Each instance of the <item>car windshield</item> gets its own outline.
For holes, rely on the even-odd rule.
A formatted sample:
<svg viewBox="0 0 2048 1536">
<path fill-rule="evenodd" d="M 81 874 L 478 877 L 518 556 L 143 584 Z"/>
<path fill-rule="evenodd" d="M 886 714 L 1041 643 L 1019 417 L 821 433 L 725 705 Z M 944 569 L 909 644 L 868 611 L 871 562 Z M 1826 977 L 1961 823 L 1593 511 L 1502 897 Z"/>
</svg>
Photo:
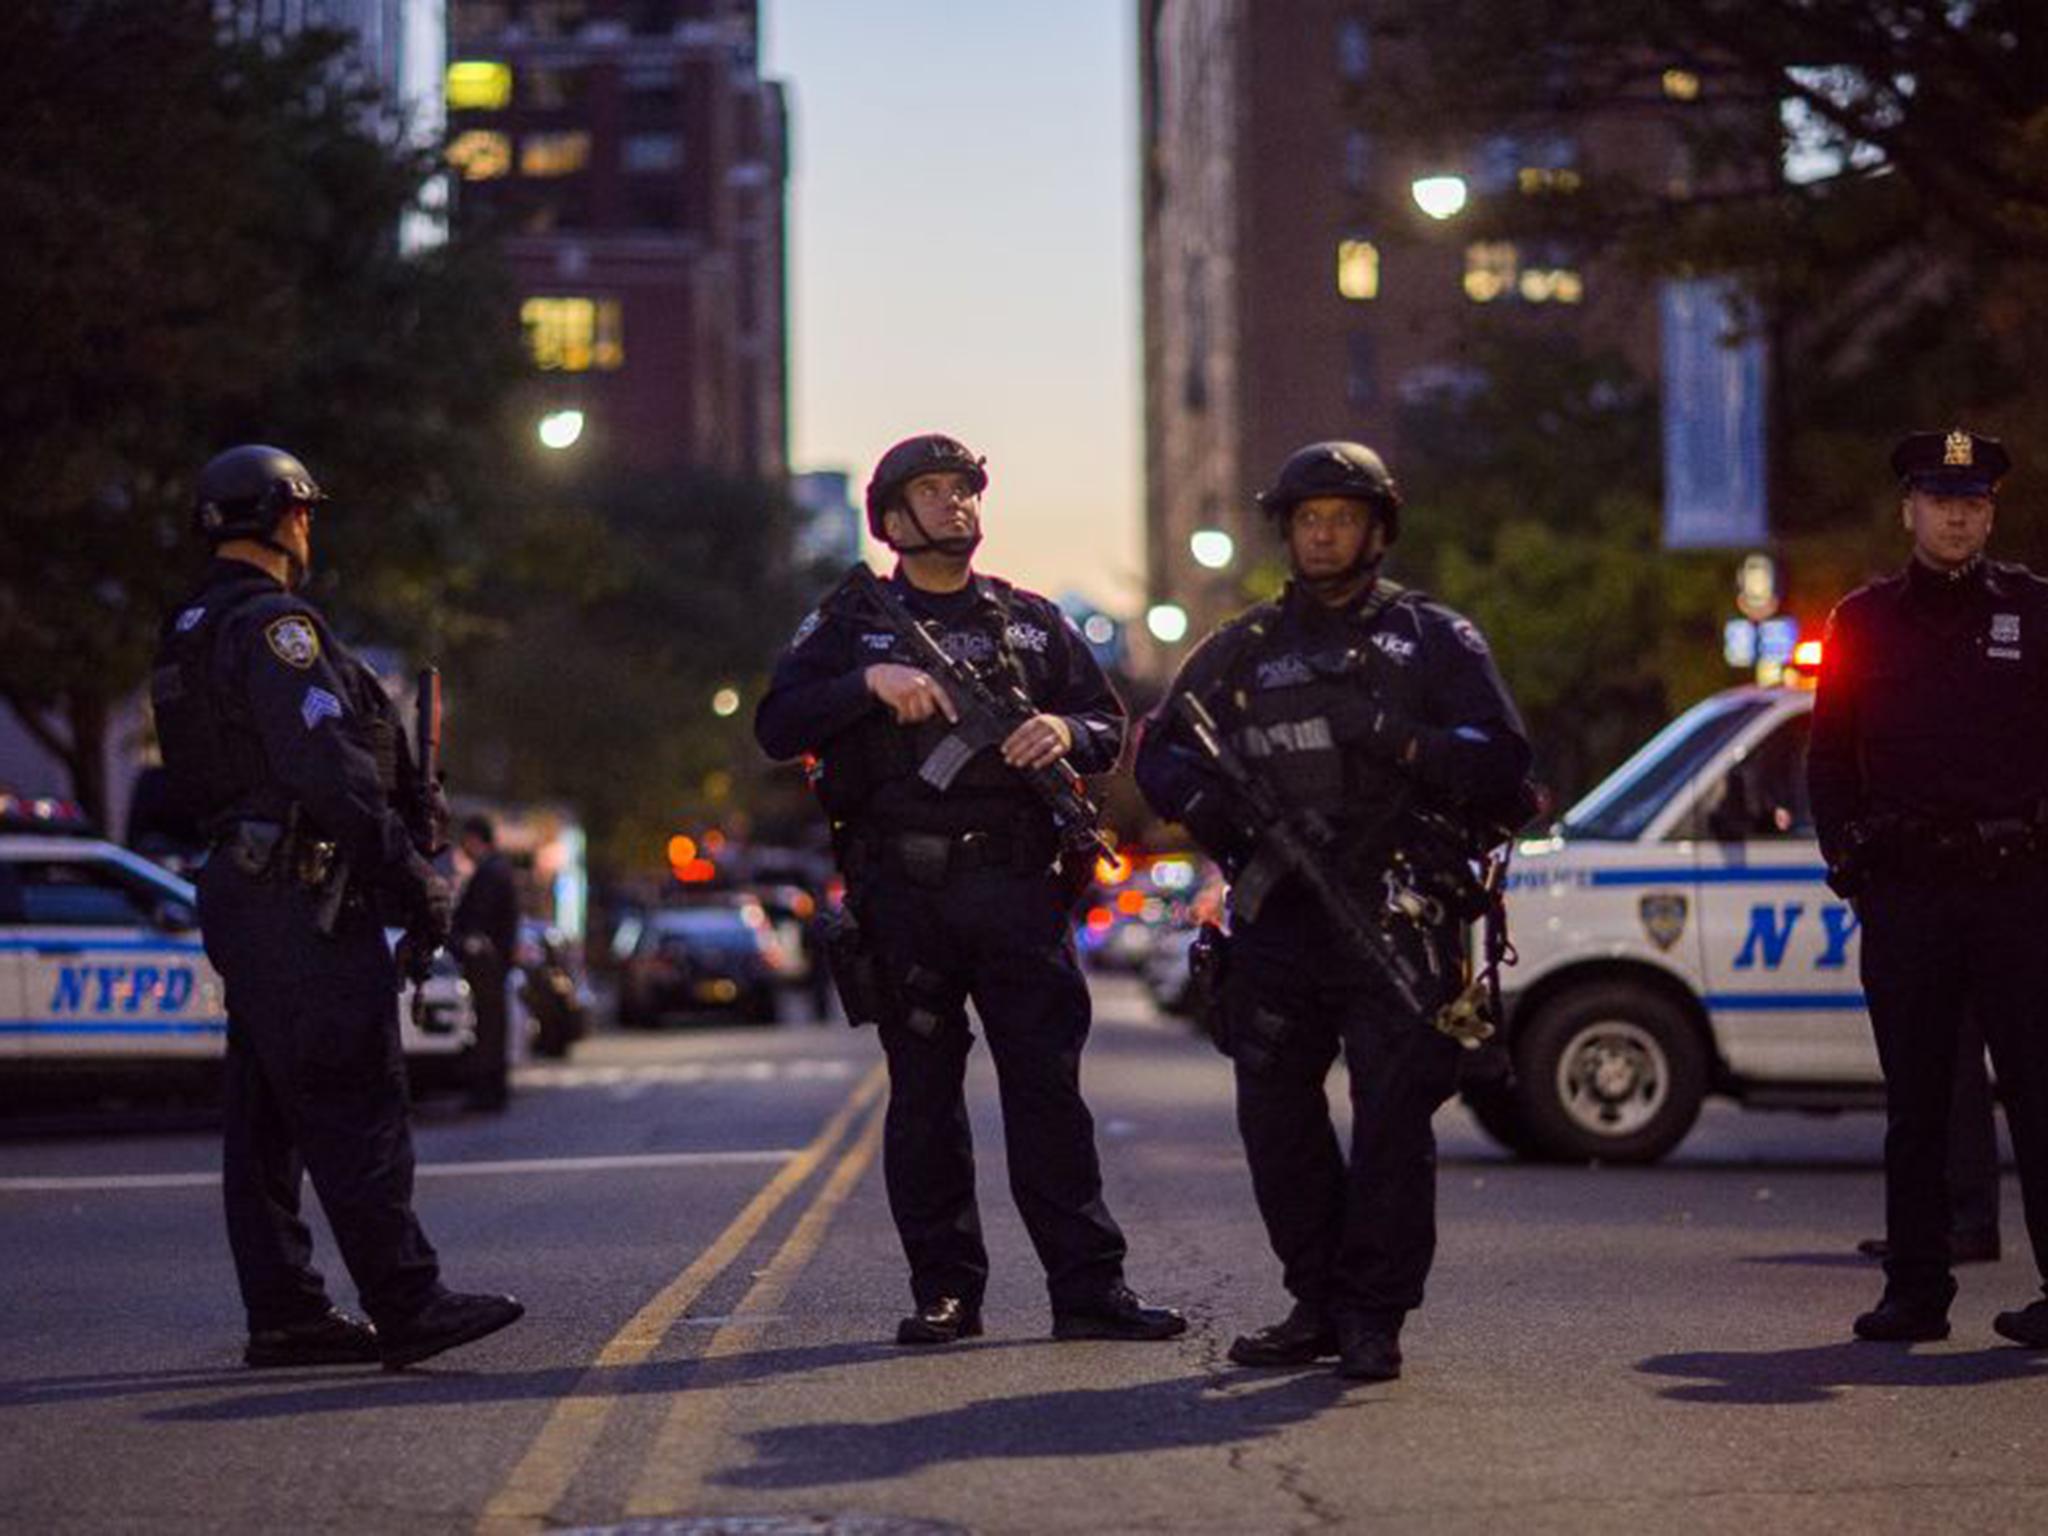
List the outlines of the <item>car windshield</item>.
<svg viewBox="0 0 2048 1536">
<path fill-rule="evenodd" d="M 1679 716 L 1565 814 L 1558 829 L 1562 836 L 1578 839 L 1632 841 L 1638 837 L 1676 793 L 1770 704 L 1766 697 L 1737 694 L 1711 697 Z"/>
</svg>

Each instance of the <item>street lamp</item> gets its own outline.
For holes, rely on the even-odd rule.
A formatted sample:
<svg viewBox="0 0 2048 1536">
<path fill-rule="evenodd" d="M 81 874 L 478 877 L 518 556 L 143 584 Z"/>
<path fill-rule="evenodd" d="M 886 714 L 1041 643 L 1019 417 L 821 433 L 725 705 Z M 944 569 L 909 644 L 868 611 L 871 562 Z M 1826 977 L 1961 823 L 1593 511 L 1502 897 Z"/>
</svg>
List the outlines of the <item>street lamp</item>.
<svg viewBox="0 0 2048 1536">
<path fill-rule="evenodd" d="M 1175 644 L 1184 639 L 1189 629 L 1188 615 L 1180 605 L 1171 602 L 1153 605 L 1146 613 L 1147 629 L 1154 639 L 1163 644 Z"/>
<path fill-rule="evenodd" d="M 580 409 L 566 408 L 549 412 L 540 419 L 536 430 L 539 440 L 544 447 L 553 451 L 562 451 L 571 447 L 581 438 L 585 425 L 585 415 Z"/>
<path fill-rule="evenodd" d="M 714 714 L 722 718 L 729 717 L 738 711 L 741 701 L 739 692 L 734 687 L 726 686 L 717 690 L 713 697 L 711 706 Z"/>
<path fill-rule="evenodd" d="M 1411 185 L 1411 194 L 1418 207 L 1430 218 L 1440 221 L 1451 219 L 1464 209 L 1468 200 L 1468 188 L 1465 179 L 1455 175 L 1435 175 L 1416 179 Z"/>
<path fill-rule="evenodd" d="M 1189 541 L 1191 554 L 1197 563 L 1207 569 L 1221 570 L 1229 566 L 1234 557 L 1235 549 L 1233 537 L 1227 532 L 1216 529 L 1203 529 L 1193 532 Z"/>
</svg>

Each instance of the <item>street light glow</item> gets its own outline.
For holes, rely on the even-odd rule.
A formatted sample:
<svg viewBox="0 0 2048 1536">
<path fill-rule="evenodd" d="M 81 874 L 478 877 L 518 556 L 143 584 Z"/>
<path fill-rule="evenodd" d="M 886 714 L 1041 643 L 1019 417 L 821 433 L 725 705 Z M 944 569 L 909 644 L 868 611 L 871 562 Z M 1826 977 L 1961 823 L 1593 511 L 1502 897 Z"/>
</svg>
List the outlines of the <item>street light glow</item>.
<svg viewBox="0 0 2048 1536">
<path fill-rule="evenodd" d="M 581 438 L 585 424 L 585 416 L 581 410 L 572 408 L 553 411 L 542 417 L 537 428 L 538 437 L 543 446 L 551 450 L 560 451 L 570 448 Z"/>
<path fill-rule="evenodd" d="M 733 687 L 728 686 L 720 688 L 714 695 L 711 706 L 714 714 L 722 718 L 731 716 L 739 710 L 741 700 L 739 692 Z"/>
<path fill-rule="evenodd" d="M 1106 645 L 1115 639 L 1116 631 L 1115 621 L 1105 614 L 1097 612 L 1089 615 L 1082 627 L 1085 638 L 1094 645 Z"/>
<path fill-rule="evenodd" d="M 1467 184 L 1463 178 L 1455 175 L 1438 175 L 1416 179 L 1411 186 L 1411 194 L 1418 207 L 1428 216 L 1439 221 L 1450 219 L 1465 208 L 1468 198 Z"/>
<path fill-rule="evenodd" d="M 1164 644 L 1174 644 L 1184 639 L 1189 629 L 1188 614 L 1179 604 L 1162 603 L 1151 606 L 1146 615 L 1147 628 L 1153 638 Z"/>
<path fill-rule="evenodd" d="M 1235 549 L 1233 537 L 1225 531 L 1214 529 L 1201 529 L 1192 534 L 1189 541 L 1191 553 L 1196 562 L 1207 569 L 1218 570 L 1226 568 L 1234 558 Z"/>
</svg>

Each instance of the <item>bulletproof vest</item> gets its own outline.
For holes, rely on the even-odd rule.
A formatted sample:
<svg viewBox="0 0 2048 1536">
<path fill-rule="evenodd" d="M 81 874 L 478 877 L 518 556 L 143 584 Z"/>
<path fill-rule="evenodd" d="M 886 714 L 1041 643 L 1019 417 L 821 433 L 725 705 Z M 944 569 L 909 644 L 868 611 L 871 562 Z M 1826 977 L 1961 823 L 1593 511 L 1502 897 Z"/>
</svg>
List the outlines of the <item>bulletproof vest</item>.
<svg viewBox="0 0 2048 1536">
<path fill-rule="evenodd" d="M 1347 650 L 1373 656 L 1368 639 L 1382 612 L 1399 596 L 1397 588 L 1387 601 L 1346 623 L 1343 637 L 1311 644 L 1295 632 L 1278 641 L 1269 631 L 1279 612 L 1253 618 L 1227 671 L 1224 686 L 1230 718 L 1225 721 L 1242 756 L 1290 806 L 1319 814 L 1337 827 L 1347 843 L 1370 839 L 1391 825 L 1405 809 L 1412 792 L 1406 778 L 1360 750 L 1341 748 L 1333 733 L 1329 715 L 1338 702 L 1371 685 L 1361 673 L 1367 662 L 1346 657 Z"/>
<path fill-rule="evenodd" d="M 150 689 L 154 719 L 172 799 L 180 812 L 202 824 L 233 806 L 264 783 L 268 769 L 253 731 L 237 724 L 238 712 L 223 686 L 219 640 L 224 622 L 245 602 L 276 591 L 276 584 L 260 573 L 203 589 L 191 602 L 170 616 L 163 627 Z"/>
<path fill-rule="evenodd" d="M 908 828 L 954 831 L 984 827 L 1007 814 L 1007 802 L 1035 803 L 1023 782 L 992 747 L 974 755 L 942 796 L 917 778 L 919 767 L 955 727 L 941 715 L 907 728 L 897 724 L 883 711 L 872 712 L 828 745 L 820 790 L 833 817 L 869 816 Z M 1007 638 L 1011 590 L 995 583 L 996 602 L 976 607 L 965 619 L 935 627 L 949 653 L 982 675 L 997 692 L 1026 682 L 1023 670 Z M 915 666 L 918 659 L 900 642 L 879 659 Z"/>
</svg>

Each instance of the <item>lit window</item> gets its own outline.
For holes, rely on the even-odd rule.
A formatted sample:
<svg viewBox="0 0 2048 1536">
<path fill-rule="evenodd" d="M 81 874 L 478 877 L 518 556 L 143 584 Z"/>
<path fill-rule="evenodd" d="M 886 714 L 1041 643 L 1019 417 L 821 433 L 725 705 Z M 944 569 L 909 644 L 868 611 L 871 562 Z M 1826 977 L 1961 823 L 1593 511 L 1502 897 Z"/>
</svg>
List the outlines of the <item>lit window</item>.
<svg viewBox="0 0 2048 1536">
<path fill-rule="evenodd" d="M 1701 92 L 1701 82 L 1697 73 L 1677 68 L 1664 70 L 1661 79 L 1663 92 L 1669 98 L 1676 101 L 1688 102 L 1696 100 Z"/>
<path fill-rule="evenodd" d="M 1348 190 L 1359 193 L 1367 190 L 1371 168 L 1371 140 L 1363 130 L 1351 129 L 1345 133 L 1343 152 L 1343 183 Z"/>
<path fill-rule="evenodd" d="M 527 134 L 521 141 L 519 162 L 521 174 L 533 178 L 553 178 L 571 175 L 583 170 L 588 163 L 591 147 L 591 135 L 586 129 Z"/>
<path fill-rule="evenodd" d="M 1525 166 L 1518 170 L 1516 180 L 1519 191 L 1528 195 L 1575 192 L 1583 185 L 1580 171 L 1567 167 L 1547 167 Z"/>
<path fill-rule="evenodd" d="M 510 104 L 513 86 L 513 72 L 510 66 L 499 61 L 479 60 L 463 60 L 450 63 L 446 71 L 445 94 L 448 107 L 457 110 L 501 110 Z"/>
<path fill-rule="evenodd" d="M 536 296 L 523 301 L 521 319 L 534 365 L 545 371 L 612 371 L 624 366 L 621 307 L 619 300 L 572 296 Z"/>
<path fill-rule="evenodd" d="M 1376 246 L 1367 240 L 1346 239 L 1339 243 L 1337 265 L 1337 287 L 1343 298 L 1354 300 L 1372 300 L 1378 297 L 1380 280 L 1380 256 Z"/>
<path fill-rule="evenodd" d="M 511 167 L 511 150 L 509 136 L 498 131 L 471 130 L 459 134 L 451 141 L 446 152 L 447 159 L 466 181 L 480 181 L 500 178 L 509 174 Z"/>
<path fill-rule="evenodd" d="M 684 160 L 681 137 L 673 133 L 637 133 L 626 135 L 621 144 L 621 167 L 628 172 L 664 172 L 678 169 Z"/>
<path fill-rule="evenodd" d="M 1356 15 L 1339 21 L 1337 46 L 1339 71 L 1344 79 L 1355 82 L 1364 80 L 1369 72 L 1371 61 L 1371 41 L 1369 29 L 1364 19 Z"/>
<path fill-rule="evenodd" d="M 1518 267 L 1518 251 L 1512 242 L 1477 242 L 1467 247 L 1464 289 L 1471 301 L 1482 303 L 1491 302 L 1512 291 Z"/>
</svg>

